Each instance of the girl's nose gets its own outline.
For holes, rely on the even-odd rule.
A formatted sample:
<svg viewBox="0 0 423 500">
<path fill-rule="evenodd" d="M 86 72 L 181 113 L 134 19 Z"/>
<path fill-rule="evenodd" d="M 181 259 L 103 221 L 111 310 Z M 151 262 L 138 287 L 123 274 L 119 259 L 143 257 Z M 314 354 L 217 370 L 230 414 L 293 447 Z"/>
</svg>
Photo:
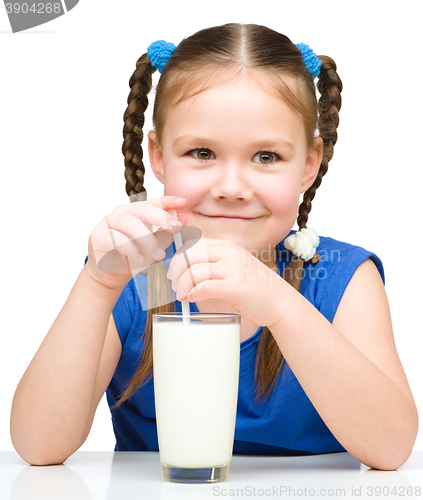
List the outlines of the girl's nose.
<svg viewBox="0 0 423 500">
<path fill-rule="evenodd" d="M 221 170 L 220 168 L 216 179 L 215 179 L 211 190 L 211 194 L 214 199 L 226 199 L 232 201 L 238 200 L 245 201 L 251 200 L 253 196 L 253 190 L 245 175 L 242 171 L 242 167 L 237 165 L 225 165 Z"/>
</svg>

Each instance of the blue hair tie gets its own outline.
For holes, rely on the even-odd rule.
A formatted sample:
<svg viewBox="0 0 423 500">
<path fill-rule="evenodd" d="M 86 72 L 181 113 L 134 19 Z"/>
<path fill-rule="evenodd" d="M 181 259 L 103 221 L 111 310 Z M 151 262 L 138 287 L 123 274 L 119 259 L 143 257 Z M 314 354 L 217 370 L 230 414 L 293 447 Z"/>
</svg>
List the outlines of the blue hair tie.
<svg viewBox="0 0 423 500">
<path fill-rule="evenodd" d="M 303 43 L 296 44 L 296 46 L 300 51 L 302 55 L 304 63 L 311 74 L 314 78 L 320 75 L 320 69 L 322 65 L 321 61 L 319 60 L 317 56 L 312 49 L 308 45 Z"/>
<path fill-rule="evenodd" d="M 147 54 L 153 67 L 157 68 L 160 74 L 176 47 L 174 44 L 167 42 L 163 40 L 159 40 L 152 43 L 148 48 Z"/>
</svg>

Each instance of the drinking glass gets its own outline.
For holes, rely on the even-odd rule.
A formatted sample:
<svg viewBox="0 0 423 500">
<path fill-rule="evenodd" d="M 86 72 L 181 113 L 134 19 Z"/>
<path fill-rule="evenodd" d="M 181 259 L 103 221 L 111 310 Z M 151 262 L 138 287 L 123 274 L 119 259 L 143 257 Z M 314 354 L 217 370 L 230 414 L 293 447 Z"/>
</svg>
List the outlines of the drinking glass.
<svg viewBox="0 0 423 500">
<path fill-rule="evenodd" d="M 153 367 L 155 402 L 160 457 L 164 481 L 190 483 L 209 483 L 227 481 L 233 448 L 238 389 L 240 349 L 240 315 L 223 313 L 164 313 L 153 315 Z"/>
</svg>

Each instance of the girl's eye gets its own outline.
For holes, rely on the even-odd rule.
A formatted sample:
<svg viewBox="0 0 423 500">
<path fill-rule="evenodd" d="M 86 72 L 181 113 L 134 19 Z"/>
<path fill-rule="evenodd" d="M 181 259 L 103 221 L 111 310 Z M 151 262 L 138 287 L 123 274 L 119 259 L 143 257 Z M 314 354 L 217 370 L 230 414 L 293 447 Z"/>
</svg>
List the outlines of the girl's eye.
<svg viewBox="0 0 423 500">
<path fill-rule="evenodd" d="M 200 160 L 208 160 L 213 159 L 215 158 L 213 152 L 208 149 L 197 149 L 190 151 L 189 154 L 196 158 Z"/>
<path fill-rule="evenodd" d="M 264 151 L 256 153 L 253 157 L 253 161 L 263 164 L 270 164 L 276 161 L 279 157 L 276 153 L 268 152 L 262 152 Z"/>
</svg>

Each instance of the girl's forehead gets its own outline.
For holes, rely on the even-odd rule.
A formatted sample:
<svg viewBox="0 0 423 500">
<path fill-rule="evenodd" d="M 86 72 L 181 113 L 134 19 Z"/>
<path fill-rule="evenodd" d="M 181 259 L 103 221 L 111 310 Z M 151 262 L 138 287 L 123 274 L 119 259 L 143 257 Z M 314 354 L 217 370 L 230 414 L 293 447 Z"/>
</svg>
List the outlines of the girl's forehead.
<svg viewBox="0 0 423 500">
<path fill-rule="evenodd" d="M 239 88 L 248 86 L 253 90 L 263 90 L 281 99 L 280 85 L 281 81 L 285 81 L 285 85 L 292 87 L 296 87 L 296 82 L 288 75 L 280 75 L 275 80 L 275 73 L 258 69 L 254 69 L 227 67 L 222 69 L 212 66 L 205 69 L 196 76 L 188 75 L 182 76 L 176 87 L 176 91 L 169 101 L 170 106 L 174 106 L 185 100 L 196 96 L 213 89 L 217 89 L 223 92 L 227 89 Z"/>
<path fill-rule="evenodd" d="M 266 84 L 261 84 L 245 72 L 230 81 L 211 86 L 192 96 L 184 99 L 167 110 L 163 133 L 164 142 L 168 136 L 184 134 L 191 134 L 202 131 L 220 136 L 233 135 L 233 128 L 241 129 L 257 135 L 282 132 L 291 136 L 302 134 L 303 122 L 301 115 L 268 88 Z"/>
</svg>

